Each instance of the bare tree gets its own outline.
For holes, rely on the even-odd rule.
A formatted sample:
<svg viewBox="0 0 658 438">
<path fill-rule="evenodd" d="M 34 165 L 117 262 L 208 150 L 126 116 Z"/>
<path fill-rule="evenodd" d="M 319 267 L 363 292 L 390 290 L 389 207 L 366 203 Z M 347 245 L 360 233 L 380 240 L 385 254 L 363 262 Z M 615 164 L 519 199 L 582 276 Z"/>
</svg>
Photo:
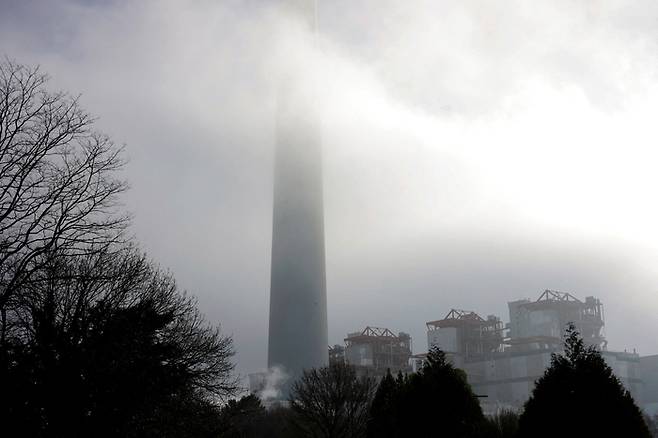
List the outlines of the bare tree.
<svg viewBox="0 0 658 438">
<path fill-rule="evenodd" d="M 6 59 L 0 63 L 0 343 L 4 342 L 7 328 L 7 307 L 21 284 L 29 280 L 33 273 L 43 265 L 46 253 L 57 250 L 72 256 L 103 248 L 121 238 L 129 218 L 118 209 L 118 195 L 126 189 L 126 183 L 117 176 L 124 164 L 121 148 L 114 145 L 108 137 L 92 130 L 94 119 L 79 106 L 78 99 L 62 92 L 52 93 L 46 90 L 47 76 L 35 68 L 27 67 Z"/>
<path fill-rule="evenodd" d="M 354 368 L 349 365 L 335 362 L 327 367 L 305 371 L 300 379 L 292 385 L 291 407 L 296 415 L 298 425 L 307 435 L 328 438 L 353 438 L 365 436 L 368 414 L 376 386 L 375 381 L 371 378 L 357 376 Z"/>
</svg>

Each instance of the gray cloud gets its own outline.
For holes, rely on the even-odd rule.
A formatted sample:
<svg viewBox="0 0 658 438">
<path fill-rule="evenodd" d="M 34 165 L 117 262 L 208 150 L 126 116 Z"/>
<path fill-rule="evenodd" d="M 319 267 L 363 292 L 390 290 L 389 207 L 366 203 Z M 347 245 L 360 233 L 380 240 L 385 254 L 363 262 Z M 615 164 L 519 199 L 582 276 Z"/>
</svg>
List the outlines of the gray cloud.
<svg viewBox="0 0 658 438">
<path fill-rule="evenodd" d="M 653 178 L 629 182 L 643 169 L 631 161 L 621 193 L 615 193 L 606 171 L 620 164 L 619 151 L 594 144 L 580 150 L 579 138 L 611 138 L 609 131 L 590 132 L 600 121 L 633 119 L 632 106 L 655 86 L 656 6 L 651 2 L 515 2 L 505 3 L 370 0 L 321 2 L 319 51 L 296 22 L 278 12 L 276 1 L 130 1 L 6 1 L 0 20 L 0 51 L 24 63 L 38 63 L 53 76 L 52 86 L 83 94 L 83 104 L 101 117 L 97 126 L 125 144 L 131 160 L 126 172 L 133 188 L 125 201 L 135 216 L 134 232 L 153 257 L 174 272 L 182 286 L 198 296 L 205 314 L 235 336 L 240 372 L 255 371 L 265 366 L 271 226 L 271 191 L 275 96 L 278 75 L 305 60 L 319 83 L 324 124 L 330 341 L 341 342 L 345 334 L 369 324 L 412 332 L 416 352 L 425 348 L 424 321 L 441 317 L 453 306 L 506 316 L 506 300 L 536 296 L 546 287 L 601 297 L 607 307 L 608 334 L 613 348 L 636 347 L 649 354 L 657 351 L 643 330 L 655 330 L 650 318 L 658 309 L 655 278 L 646 268 L 658 248 L 658 235 L 632 234 L 636 219 L 650 224 L 656 210 L 642 210 L 642 197 Z M 568 102 L 593 119 L 575 128 L 569 126 L 570 114 L 543 113 L 536 108 Z M 645 144 L 625 145 L 641 157 Z M 614 222 L 606 218 L 619 209 L 627 213 Z"/>
<path fill-rule="evenodd" d="M 656 63 L 649 54 L 656 51 L 655 19 L 658 14 L 658 6 L 652 1 L 582 1 L 498 2 L 416 0 L 410 3 L 391 0 L 337 1 L 320 3 L 324 19 L 324 30 L 347 51 L 367 60 L 378 72 L 397 97 L 433 111 L 463 113 L 473 116 L 497 110 L 503 100 L 536 79 L 549 81 L 556 87 L 577 86 L 596 104 L 614 106 L 622 104 L 628 91 L 641 92 L 643 86 L 655 78 Z"/>
</svg>

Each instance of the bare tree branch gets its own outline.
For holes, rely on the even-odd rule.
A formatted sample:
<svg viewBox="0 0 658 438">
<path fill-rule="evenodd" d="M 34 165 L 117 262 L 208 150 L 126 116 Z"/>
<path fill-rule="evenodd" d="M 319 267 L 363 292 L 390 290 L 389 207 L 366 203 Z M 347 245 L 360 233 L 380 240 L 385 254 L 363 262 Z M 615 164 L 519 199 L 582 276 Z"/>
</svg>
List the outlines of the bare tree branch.
<svg viewBox="0 0 658 438">
<path fill-rule="evenodd" d="M 79 106 L 78 99 L 62 92 L 52 93 L 45 89 L 48 77 L 36 68 L 27 67 L 6 59 L 0 65 L 0 309 L 3 315 L 15 291 L 43 266 L 44 254 L 56 249 L 72 254 L 85 254 L 92 249 L 121 241 L 130 217 L 120 211 L 118 196 L 127 189 L 127 183 L 118 177 L 125 163 L 122 157 L 122 148 L 116 146 L 108 137 L 93 131 L 94 119 Z"/>
<path fill-rule="evenodd" d="M 308 436 L 316 436 L 326 438 L 356 438 L 365 436 L 366 427 L 370 405 L 376 388 L 375 381 L 371 378 L 366 377 L 358 378 L 354 368 L 345 364 L 335 363 L 325 367 L 305 371 L 300 379 L 293 384 L 292 392 L 291 407 L 298 419 L 297 424 Z"/>
</svg>

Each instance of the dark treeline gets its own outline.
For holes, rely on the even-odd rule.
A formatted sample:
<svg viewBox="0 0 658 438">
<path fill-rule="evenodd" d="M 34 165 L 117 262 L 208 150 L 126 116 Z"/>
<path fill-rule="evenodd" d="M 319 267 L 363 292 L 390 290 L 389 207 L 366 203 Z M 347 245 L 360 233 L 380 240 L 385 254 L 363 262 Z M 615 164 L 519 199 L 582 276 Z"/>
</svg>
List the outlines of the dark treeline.
<svg viewBox="0 0 658 438">
<path fill-rule="evenodd" d="M 290 402 L 266 407 L 253 395 L 235 398 L 241 393 L 231 360 L 234 354 L 232 340 L 202 318 L 194 299 L 179 290 L 172 275 L 161 269 L 144 254 L 128 233 L 129 217 L 121 208 L 121 196 L 127 187 L 121 176 L 124 164 L 121 148 L 93 129 L 93 118 L 80 107 L 76 97 L 46 90 L 47 77 L 35 69 L 6 60 L 0 63 L 0 435 L 11 437 L 317 437 L 329 438 L 390 437 L 573 437 L 604 436 L 647 437 L 655 433 L 655 423 L 643 418 L 639 409 L 595 348 L 587 347 L 572 326 L 567 330 L 564 354 L 555 355 L 522 412 L 503 412 L 493 417 L 485 416 L 462 371 L 453 367 L 441 350 L 432 350 L 420 372 L 408 375 L 387 375 L 380 381 L 358 376 L 352 367 L 341 363 L 306 371 L 292 387 Z"/>
<path fill-rule="evenodd" d="M 462 371 L 452 366 L 442 351 L 435 349 L 430 352 L 421 370 L 416 373 L 394 376 L 389 373 L 377 383 L 368 377 L 358 378 L 353 368 L 344 364 L 333 364 L 326 368 L 308 371 L 293 387 L 289 407 L 266 411 L 255 396 L 246 397 L 224 409 L 225 415 L 239 419 L 230 425 L 226 436 L 245 437 L 311 437 L 334 438 L 343 437 L 398 438 L 407 437 L 496 438 L 555 437 L 578 438 L 597 436 L 642 437 L 656 436 L 655 421 L 644 417 L 632 398 L 594 347 L 586 347 L 573 325 L 566 330 L 564 353 L 553 355 L 551 365 L 538 381 L 530 398 L 520 412 L 503 411 L 493 416 L 485 416 Z M 250 406 L 238 411 L 237 406 Z"/>
</svg>

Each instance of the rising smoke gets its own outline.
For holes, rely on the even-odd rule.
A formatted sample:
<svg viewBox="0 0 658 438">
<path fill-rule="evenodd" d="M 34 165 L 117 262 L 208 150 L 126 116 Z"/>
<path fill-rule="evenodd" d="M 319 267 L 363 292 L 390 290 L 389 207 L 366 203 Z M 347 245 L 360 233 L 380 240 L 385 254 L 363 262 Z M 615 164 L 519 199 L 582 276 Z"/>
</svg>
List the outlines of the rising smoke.
<svg viewBox="0 0 658 438">
<path fill-rule="evenodd" d="M 260 398 L 264 405 L 267 405 L 273 402 L 284 400 L 282 389 L 283 384 L 289 380 L 289 377 L 281 367 L 271 367 L 264 375 L 264 384 L 262 390 L 258 391 L 256 395 Z"/>
</svg>

